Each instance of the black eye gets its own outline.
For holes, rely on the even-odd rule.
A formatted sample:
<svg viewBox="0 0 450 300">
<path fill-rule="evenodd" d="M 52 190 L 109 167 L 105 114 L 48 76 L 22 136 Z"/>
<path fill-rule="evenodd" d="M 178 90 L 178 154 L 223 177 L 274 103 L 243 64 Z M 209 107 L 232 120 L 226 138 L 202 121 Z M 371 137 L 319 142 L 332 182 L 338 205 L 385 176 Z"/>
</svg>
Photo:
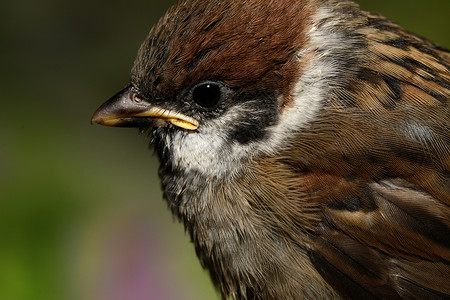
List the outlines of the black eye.
<svg viewBox="0 0 450 300">
<path fill-rule="evenodd" d="M 192 95 L 194 101 L 199 105 L 206 108 L 210 108 L 214 106 L 220 101 L 221 97 L 221 89 L 217 84 L 213 83 L 203 83 L 194 88 Z"/>
</svg>

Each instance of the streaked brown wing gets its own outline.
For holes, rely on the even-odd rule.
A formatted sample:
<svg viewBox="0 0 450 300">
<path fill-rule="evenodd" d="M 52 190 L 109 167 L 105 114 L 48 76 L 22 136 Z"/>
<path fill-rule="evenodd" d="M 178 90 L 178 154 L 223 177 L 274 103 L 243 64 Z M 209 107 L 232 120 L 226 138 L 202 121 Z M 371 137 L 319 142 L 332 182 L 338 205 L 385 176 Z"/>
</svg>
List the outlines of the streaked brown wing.
<svg viewBox="0 0 450 300">
<path fill-rule="evenodd" d="M 319 227 L 317 236 L 313 240 L 310 256 L 314 264 L 323 277 L 340 293 L 350 299 L 450 299 L 450 206 L 432 197 L 421 189 L 402 180 L 392 180 L 367 184 L 358 197 L 339 206 L 334 204 L 326 206 L 324 219 Z"/>
</svg>

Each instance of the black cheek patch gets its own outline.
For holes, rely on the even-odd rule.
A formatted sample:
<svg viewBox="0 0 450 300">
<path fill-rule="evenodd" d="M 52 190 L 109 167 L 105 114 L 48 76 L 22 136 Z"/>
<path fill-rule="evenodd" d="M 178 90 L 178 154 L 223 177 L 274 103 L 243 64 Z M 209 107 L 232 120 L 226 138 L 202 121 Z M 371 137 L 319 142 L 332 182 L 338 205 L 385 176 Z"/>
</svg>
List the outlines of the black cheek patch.
<svg viewBox="0 0 450 300">
<path fill-rule="evenodd" d="M 228 136 L 229 142 L 238 142 L 239 144 L 246 145 L 252 142 L 260 141 L 267 137 L 267 128 L 270 126 L 275 124 L 278 119 L 279 111 L 274 96 L 268 95 L 264 93 L 258 93 L 250 95 L 240 95 L 238 102 L 239 103 L 250 101 L 253 106 L 251 110 L 246 109 L 246 111 L 242 113 L 242 116 L 238 119 L 230 130 L 230 134 Z M 230 109 L 238 109 L 238 106 Z"/>
<path fill-rule="evenodd" d="M 266 127 L 262 124 L 245 124 L 243 123 L 236 126 L 229 135 L 229 139 L 232 141 L 236 141 L 241 144 L 244 145 L 248 144 L 253 141 L 259 141 L 265 138 L 266 134 Z"/>
</svg>

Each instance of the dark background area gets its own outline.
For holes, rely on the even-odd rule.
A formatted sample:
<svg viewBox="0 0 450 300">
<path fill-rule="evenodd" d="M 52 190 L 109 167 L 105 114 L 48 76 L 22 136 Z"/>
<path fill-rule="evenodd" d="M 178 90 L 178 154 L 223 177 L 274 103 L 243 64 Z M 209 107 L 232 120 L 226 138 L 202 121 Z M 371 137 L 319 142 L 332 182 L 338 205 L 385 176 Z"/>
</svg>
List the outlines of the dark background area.
<svg viewBox="0 0 450 300">
<path fill-rule="evenodd" d="M 28 299 L 41 300 L 77 299 L 87 300 L 218 299 L 205 271 L 201 269 L 181 224 L 176 223 L 161 198 L 156 161 L 146 139 L 130 129 L 114 129 L 90 125 L 90 117 L 99 105 L 128 83 L 130 70 L 138 48 L 152 25 L 174 1 L 151 0 L 105 1 L 16 0 L 0 3 L 1 72 L 0 79 L 0 299 L 17 300 Z M 405 27 L 446 47 L 450 47 L 450 0 L 431 0 L 361 1 L 360 5 L 365 9 L 382 13 Z"/>
</svg>

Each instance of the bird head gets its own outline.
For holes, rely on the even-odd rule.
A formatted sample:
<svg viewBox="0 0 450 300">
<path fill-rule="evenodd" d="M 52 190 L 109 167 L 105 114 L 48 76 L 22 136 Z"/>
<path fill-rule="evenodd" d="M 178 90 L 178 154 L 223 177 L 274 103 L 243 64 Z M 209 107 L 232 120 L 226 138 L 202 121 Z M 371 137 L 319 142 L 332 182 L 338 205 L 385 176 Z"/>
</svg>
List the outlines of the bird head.
<svg viewBox="0 0 450 300">
<path fill-rule="evenodd" d="M 337 56 L 332 56 L 333 48 L 324 48 L 325 44 L 339 43 L 340 49 L 353 46 L 351 37 L 344 44 L 339 33 L 332 33 L 332 28 L 326 40 L 321 32 L 329 26 L 319 22 L 331 12 L 319 7 L 310 5 L 308 1 L 181 1 L 169 10 L 165 16 L 154 26 L 141 46 L 131 73 L 131 84 L 100 107 L 92 118 L 92 122 L 104 125 L 149 128 L 153 135 L 156 147 L 169 154 L 168 160 L 185 170 L 194 170 L 218 177 L 233 174 L 248 161 L 259 155 L 272 154 L 288 144 L 292 136 L 315 119 L 324 104 L 324 100 L 332 87 L 331 79 L 342 64 Z"/>
</svg>

